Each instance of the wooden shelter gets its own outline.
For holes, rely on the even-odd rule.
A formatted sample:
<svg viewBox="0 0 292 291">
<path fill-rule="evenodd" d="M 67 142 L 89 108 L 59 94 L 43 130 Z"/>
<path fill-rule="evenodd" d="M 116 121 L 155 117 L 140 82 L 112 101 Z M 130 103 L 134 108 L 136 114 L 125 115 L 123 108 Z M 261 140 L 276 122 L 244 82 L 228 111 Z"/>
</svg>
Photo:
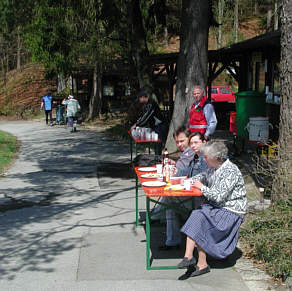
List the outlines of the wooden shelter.
<svg viewBox="0 0 292 291">
<path fill-rule="evenodd" d="M 277 128 L 279 115 L 279 101 L 273 96 L 280 97 L 279 76 L 280 48 L 280 30 L 271 32 L 216 50 L 209 50 L 208 55 L 208 81 L 209 93 L 213 82 L 222 72 L 226 71 L 238 82 L 238 92 L 251 90 L 268 93 L 271 98 L 267 107 L 269 116 L 272 122 Z M 174 102 L 174 91 L 177 74 L 177 62 L 179 53 L 169 53 L 167 54 L 158 54 L 150 56 L 146 61 L 152 66 L 153 78 L 154 83 L 161 79 L 165 81 L 168 98 L 168 110 L 172 113 Z M 108 83 L 109 79 L 112 84 L 119 81 L 126 82 L 128 77 L 131 73 L 131 67 L 123 60 L 120 59 L 107 65 L 103 75 L 103 82 Z M 78 95 L 83 94 L 83 98 L 89 100 L 90 90 L 92 82 L 92 68 L 85 67 L 75 71 L 73 77 L 77 79 L 75 91 Z"/>
</svg>

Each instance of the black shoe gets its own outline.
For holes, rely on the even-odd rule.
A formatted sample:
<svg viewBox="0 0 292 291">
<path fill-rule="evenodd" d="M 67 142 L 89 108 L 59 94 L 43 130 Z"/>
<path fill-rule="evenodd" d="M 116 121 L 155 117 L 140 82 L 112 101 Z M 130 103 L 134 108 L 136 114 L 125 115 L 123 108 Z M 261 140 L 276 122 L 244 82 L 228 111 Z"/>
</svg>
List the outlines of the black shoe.
<svg viewBox="0 0 292 291">
<path fill-rule="evenodd" d="M 180 269 L 187 268 L 191 266 L 196 264 L 196 260 L 193 256 L 193 258 L 189 260 L 188 258 L 184 257 L 183 260 L 176 266 Z"/>
<path fill-rule="evenodd" d="M 180 247 L 179 243 L 178 245 L 171 246 L 165 245 L 158 246 L 160 247 L 158 249 L 162 251 L 166 251 L 170 250 L 179 249 Z"/>
<path fill-rule="evenodd" d="M 191 277 L 199 276 L 207 273 L 210 272 L 210 267 L 208 266 L 205 268 L 200 270 L 198 267 L 199 266 L 190 266 L 185 274 L 184 274 L 177 279 L 180 280 L 185 280 Z"/>
<path fill-rule="evenodd" d="M 198 267 L 199 266 L 196 266 L 196 270 L 192 272 L 190 276 L 193 277 L 205 274 L 209 272 L 210 272 L 210 268 L 207 264 L 207 267 L 203 269 L 200 270 Z"/>
</svg>

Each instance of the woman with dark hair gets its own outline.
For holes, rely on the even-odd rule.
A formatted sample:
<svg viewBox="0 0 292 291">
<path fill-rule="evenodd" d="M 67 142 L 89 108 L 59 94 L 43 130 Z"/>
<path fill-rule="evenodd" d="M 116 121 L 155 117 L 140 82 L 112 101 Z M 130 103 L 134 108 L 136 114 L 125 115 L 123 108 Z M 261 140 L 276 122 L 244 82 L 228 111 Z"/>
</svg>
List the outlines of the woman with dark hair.
<svg viewBox="0 0 292 291">
<path fill-rule="evenodd" d="M 237 244 L 239 228 L 243 220 L 246 210 L 247 199 L 243 176 L 237 166 L 227 159 L 228 148 L 221 142 L 210 142 L 201 148 L 205 160 L 210 167 L 204 172 L 193 177 L 193 185 L 201 190 L 202 194 L 209 202 L 202 205 L 200 209 L 194 210 L 181 230 L 187 237 L 185 254 L 183 260 L 178 264 L 178 268 L 188 268 L 187 272 L 178 279 L 182 280 L 210 272 L 210 268 L 207 263 L 206 253 L 215 258 L 223 259 L 232 254 Z M 198 261 L 193 257 L 193 253 L 195 246 L 198 251 Z"/>
<path fill-rule="evenodd" d="M 207 164 L 204 160 L 203 154 L 201 154 L 200 149 L 206 142 L 205 135 L 199 132 L 194 132 L 190 134 L 189 139 L 189 145 L 192 150 L 195 154 L 193 159 L 189 164 L 188 166 L 180 169 L 176 172 L 175 176 L 186 176 L 190 177 L 194 176 L 200 172 L 201 172 L 207 169 Z"/>
</svg>

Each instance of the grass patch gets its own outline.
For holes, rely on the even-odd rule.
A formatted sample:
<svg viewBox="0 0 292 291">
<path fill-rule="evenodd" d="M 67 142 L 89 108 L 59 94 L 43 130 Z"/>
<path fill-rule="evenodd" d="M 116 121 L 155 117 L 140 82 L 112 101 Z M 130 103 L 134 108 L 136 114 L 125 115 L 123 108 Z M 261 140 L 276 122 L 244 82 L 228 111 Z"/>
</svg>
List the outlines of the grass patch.
<svg viewBox="0 0 292 291">
<path fill-rule="evenodd" d="M 1 175 L 4 171 L 12 162 L 18 149 L 18 143 L 16 138 L 12 135 L 8 133 L 1 131 L 0 132 L 0 173 Z"/>
<path fill-rule="evenodd" d="M 291 249 L 292 241 L 292 204 L 283 201 L 279 201 L 275 203 L 268 209 L 262 213 L 258 213 L 255 215 L 250 215 L 242 227 L 240 232 L 241 240 L 245 249 L 247 256 L 257 261 L 264 263 L 268 272 L 275 278 L 282 278 L 284 281 L 288 276 L 292 276 L 292 247 Z"/>
</svg>

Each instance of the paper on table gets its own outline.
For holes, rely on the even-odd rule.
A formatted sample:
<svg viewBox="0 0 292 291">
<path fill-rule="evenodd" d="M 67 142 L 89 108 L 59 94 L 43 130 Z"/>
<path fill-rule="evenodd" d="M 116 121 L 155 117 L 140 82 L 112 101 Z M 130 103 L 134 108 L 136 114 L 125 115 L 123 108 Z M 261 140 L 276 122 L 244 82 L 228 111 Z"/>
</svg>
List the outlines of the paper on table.
<svg viewBox="0 0 292 291">
<path fill-rule="evenodd" d="M 166 190 L 174 190 L 175 191 L 184 190 L 184 186 L 177 184 L 178 185 L 173 185 L 163 188 Z"/>
</svg>

